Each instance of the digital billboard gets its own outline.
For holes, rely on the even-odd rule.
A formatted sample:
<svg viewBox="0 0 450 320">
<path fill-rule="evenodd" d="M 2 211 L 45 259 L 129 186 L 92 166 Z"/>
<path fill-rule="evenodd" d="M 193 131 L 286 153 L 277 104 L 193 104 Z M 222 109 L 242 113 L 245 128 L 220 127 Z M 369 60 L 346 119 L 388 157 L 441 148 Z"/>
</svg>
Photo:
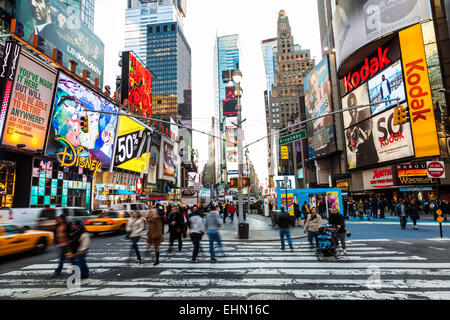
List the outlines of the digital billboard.
<svg viewBox="0 0 450 320">
<path fill-rule="evenodd" d="M 118 107 L 77 81 L 65 74 L 60 72 L 57 84 L 57 90 L 55 95 L 54 104 L 46 152 L 46 156 L 57 157 L 61 161 L 72 164 L 79 157 L 100 162 L 103 167 L 109 168 L 111 164 L 114 150 L 113 147 L 117 129 L 118 119 L 118 115 L 104 114 L 90 111 L 102 111 L 114 113 L 118 113 Z M 85 116 L 89 118 L 89 130 L 87 133 L 81 130 L 81 117 Z M 76 155 L 69 153 L 67 148 L 76 151 Z"/>
<path fill-rule="evenodd" d="M 318 117 L 333 111 L 332 100 L 331 83 L 329 73 L 329 69 L 328 56 L 325 56 L 305 78 L 304 82 L 306 119 L 310 119 Z M 336 151 L 336 144 L 334 118 L 333 116 L 326 116 L 307 123 L 308 142 L 313 152 L 309 154 L 310 158 L 326 155 Z"/>
<path fill-rule="evenodd" d="M 167 139 L 162 137 L 161 142 L 160 158 L 159 175 L 159 179 L 166 180 L 171 182 L 175 182 L 175 173 L 176 167 L 175 169 L 174 150 L 174 144 Z"/>
<path fill-rule="evenodd" d="M 223 114 L 225 117 L 232 116 L 230 117 L 234 117 L 238 114 L 237 107 L 237 99 L 235 93 L 235 89 L 237 88 L 233 87 L 235 86 L 225 87 L 225 91 L 226 97 L 224 101 L 223 99 Z"/>
<path fill-rule="evenodd" d="M 365 83 L 344 97 L 342 99 L 342 109 L 346 109 L 357 106 L 366 105 L 370 104 L 368 90 L 368 85 L 369 84 Z M 347 128 L 371 116 L 371 110 L 370 105 L 366 107 L 360 108 L 348 111 L 344 111 L 343 114 L 344 128 Z"/>
<path fill-rule="evenodd" d="M 371 42 L 392 32 L 431 18 L 431 11 L 429 5 L 429 1 L 419 0 L 398 0 L 394 1 L 378 0 L 342 0 L 337 2 L 336 6 L 333 13 L 333 28 L 338 69 L 348 57 L 362 47 Z"/>
<path fill-rule="evenodd" d="M 6 115 L 5 128 L 2 139 L 2 145 L 17 148 L 17 144 L 24 144 L 23 150 L 32 151 L 43 150 L 46 138 L 47 130 L 52 104 L 53 93 L 56 80 L 56 73 L 44 67 L 26 56 L 22 53 L 19 58 L 11 97 L 9 109 Z"/>
<path fill-rule="evenodd" d="M 154 185 L 156 185 L 157 181 L 157 177 L 160 158 L 161 137 L 159 134 L 153 133 L 152 136 L 151 140 L 150 157 L 150 161 L 148 171 L 147 179 L 147 183 Z"/>
<path fill-rule="evenodd" d="M 114 159 L 114 167 L 136 172 L 145 172 L 148 168 L 150 157 L 151 130 L 137 121 L 125 116 L 120 116 L 119 128 L 118 129 L 116 147 Z"/>
<path fill-rule="evenodd" d="M 391 66 L 383 70 L 368 81 L 370 103 L 377 103 L 395 99 L 399 99 L 398 104 L 403 103 L 406 99 L 402 68 L 400 60 L 391 65 Z M 379 113 L 392 106 L 397 105 L 396 101 L 391 101 L 372 106 L 371 109 L 373 115 Z"/>
<path fill-rule="evenodd" d="M 345 134 L 349 169 L 353 169 L 375 164 L 386 162 L 395 159 L 399 159 L 414 156 L 414 150 L 410 124 L 394 125 L 394 109 L 390 109 L 345 130 Z"/>
<path fill-rule="evenodd" d="M 53 57 L 53 49 L 56 48 L 62 52 L 62 65 L 70 70 L 70 60 L 74 61 L 78 64 L 76 68 L 77 75 L 82 76 L 83 68 L 90 72 L 90 79 L 99 78 L 99 87 L 102 87 L 103 81 L 104 55 L 104 44 L 80 19 L 80 9 L 57 0 L 15 0 L 15 6 L 16 17 L 18 24 L 16 34 L 22 37 L 24 41 L 33 44 L 35 34 L 44 39 L 43 51 L 47 55 Z"/>
<path fill-rule="evenodd" d="M 150 71 L 132 52 L 126 51 L 122 53 L 122 80 L 121 96 L 122 102 L 127 99 L 131 109 L 146 117 L 150 118 L 152 114 L 152 83 L 153 79 Z"/>
</svg>

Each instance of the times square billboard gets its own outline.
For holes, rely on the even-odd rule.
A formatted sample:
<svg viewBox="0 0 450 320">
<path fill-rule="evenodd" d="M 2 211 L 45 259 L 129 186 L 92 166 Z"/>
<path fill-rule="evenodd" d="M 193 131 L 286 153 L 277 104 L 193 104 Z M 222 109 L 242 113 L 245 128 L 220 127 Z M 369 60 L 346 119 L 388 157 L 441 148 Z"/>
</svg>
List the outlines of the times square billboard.
<svg viewBox="0 0 450 320">
<path fill-rule="evenodd" d="M 62 54 L 62 65 L 68 69 L 71 69 L 70 59 L 77 63 L 76 74 L 83 77 L 83 70 L 87 70 L 90 74 L 90 79 L 98 78 L 99 85 L 101 88 L 103 83 L 104 63 L 104 44 L 80 19 L 80 9 L 75 5 L 70 5 L 58 0 L 42 0 L 38 1 L 30 0 L 16 0 L 14 9 L 16 13 L 15 18 L 17 19 L 14 33 L 33 46 L 35 35 L 37 35 L 44 40 L 44 44 L 40 43 L 39 47 L 47 56 L 52 57 L 54 49 L 59 50 Z"/>
</svg>

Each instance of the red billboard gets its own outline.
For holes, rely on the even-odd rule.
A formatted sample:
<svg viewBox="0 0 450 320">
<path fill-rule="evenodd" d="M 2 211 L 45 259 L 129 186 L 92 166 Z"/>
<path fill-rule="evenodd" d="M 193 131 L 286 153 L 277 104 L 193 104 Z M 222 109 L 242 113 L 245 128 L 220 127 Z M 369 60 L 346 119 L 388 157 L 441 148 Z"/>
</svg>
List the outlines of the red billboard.
<svg viewBox="0 0 450 320">
<path fill-rule="evenodd" d="M 150 118 L 152 114 L 152 75 L 149 69 L 131 52 L 127 51 L 122 53 L 122 80 L 121 97 L 122 103 L 126 98 L 128 101 L 128 105 L 132 111 L 143 116 Z"/>
</svg>

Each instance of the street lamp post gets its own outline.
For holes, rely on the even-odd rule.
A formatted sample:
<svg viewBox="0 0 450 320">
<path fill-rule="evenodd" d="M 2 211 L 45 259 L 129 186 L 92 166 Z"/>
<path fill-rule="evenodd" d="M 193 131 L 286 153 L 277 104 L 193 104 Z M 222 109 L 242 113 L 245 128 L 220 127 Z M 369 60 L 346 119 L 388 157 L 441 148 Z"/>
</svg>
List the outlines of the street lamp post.
<svg viewBox="0 0 450 320">
<path fill-rule="evenodd" d="M 242 181 L 243 171 L 243 153 L 242 140 L 240 135 L 242 128 L 242 124 L 241 120 L 242 116 L 242 110 L 240 101 L 241 91 L 240 85 L 242 78 L 242 74 L 239 68 L 239 64 L 236 65 L 236 70 L 233 71 L 233 80 L 237 85 L 237 108 L 238 116 L 237 114 L 238 138 L 238 158 L 239 180 L 239 197 L 238 212 L 243 215 L 243 221 L 246 222 L 246 217 L 243 211 Z M 246 238 L 241 229 L 242 228 L 249 227 L 241 223 L 238 218 L 239 225 L 238 229 L 239 228 L 238 232 L 239 234 L 239 238 Z"/>
</svg>

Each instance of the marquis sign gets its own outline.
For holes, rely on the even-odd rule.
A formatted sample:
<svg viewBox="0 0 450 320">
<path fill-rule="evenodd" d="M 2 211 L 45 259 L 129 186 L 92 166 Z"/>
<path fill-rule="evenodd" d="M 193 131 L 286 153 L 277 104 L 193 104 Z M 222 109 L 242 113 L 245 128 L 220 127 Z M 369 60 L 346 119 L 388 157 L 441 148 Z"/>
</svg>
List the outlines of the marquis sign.
<svg viewBox="0 0 450 320">
<path fill-rule="evenodd" d="M 88 152 L 86 151 L 84 147 L 80 146 L 76 148 L 67 140 L 61 137 L 59 137 L 54 140 L 60 142 L 64 147 L 64 149 L 56 154 L 56 157 L 61 166 L 66 167 L 71 167 L 75 166 L 81 168 L 86 168 L 93 171 L 94 176 L 97 171 L 101 169 L 102 165 L 101 161 L 91 159 Z"/>
</svg>

